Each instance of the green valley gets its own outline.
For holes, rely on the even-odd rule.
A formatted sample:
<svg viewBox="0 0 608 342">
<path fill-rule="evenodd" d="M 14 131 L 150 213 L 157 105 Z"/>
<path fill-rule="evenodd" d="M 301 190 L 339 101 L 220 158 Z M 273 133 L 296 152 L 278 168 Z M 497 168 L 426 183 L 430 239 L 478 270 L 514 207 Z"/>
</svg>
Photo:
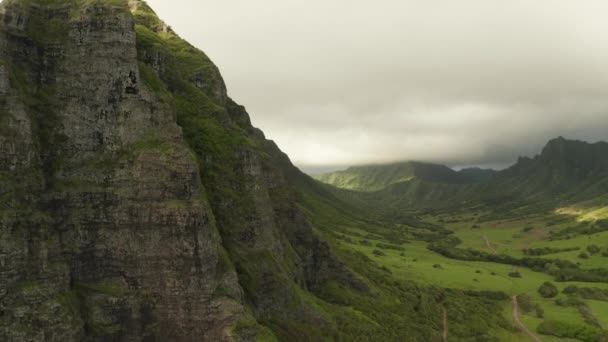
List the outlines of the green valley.
<svg viewBox="0 0 608 342">
<path fill-rule="evenodd" d="M 395 165 L 387 165 L 391 181 L 373 180 L 377 184 L 386 184 L 372 192 L 357 192 L 329 187 L 328 191 L 367 214 L 361 223 L 346 223 L 336 230 L 336 223 L 320 223 L 335 240 L 334 248 L 360 253 L 373 261 L 393 278 L 426 286 L 447 289 L 463 296 L 474 293 L 495 300 L 502 309 L 501 315 L 512 327 L 495 327 L 491 335 L 505 341 L 528 338 L 512 319 L 512 296 L 518 296 L 520 321 L 542 341 L 596 341 L 606 338 L 605 314 L 608 309 L 608 298 L 603 295 L 608 288 L 608 205 L 603 187 L 608 176 L 606 167 L 601 164 L 606 151 L 604 144 L 589 144 L 560 138 L 549 143 L 542 154 L 530 160 L 522 160 L 508 170 L 496 172 L 491 177 L 481 181 L 450 184 L 446 181 L 413 177 L 395 182 L 400 177 L 392 173 Z M 360 172 L 373 167 L 375 175 L 382 175 L 382 165 L 366 168 L 352 168 L 346 171 L 351 175 L 350 184 L 358 183 L 357 176 L 368 182 L 370 173 Z M 349 189 L 337 180 L 338 172 L 316 178 Z M 594 170 L 580 169 L 581 159 L 588 160 Z M 555 288 L 550 295 L 539 290 L 543 284 Z M 448 323 L 458 318 L 450 315 L 450 302 L 444 305 L 448 313 Z M 353 175 L 353 170 L 360 170 L 358 175 Z M 517 183 L 529 183 L 525 188 Z M 459 340 L 462 336 L 451 336 Z"/>
<path fill-rule="evenodd" d="M 269 341 L 396 342 L 607 341 L 608 329 L 608 144 L 553 138 L 535 158 L 523 157 L 505 171 L 471 168 L 458 171 L 444 165 L 415 161 L 357 166 L 313 178 L 300 170 L 272 139 L 254 125 L 246 109 L 231 98 L 219 69 L 204 52 L 183 39 L 142 0 L 0 0 L 0 341 L 21 342 L 265 342 Z M 367 91 L 371 78 L 364 81 L 367 96 L 353 107 L 332 104 L 339 97 L 313 77 L 310 85 L 286 84 L 292 66 L 273 62 L 262 72 L 271 82 L 256 81 L 246 86 L 261 103 L 271 103 L 279 113 L 295 107 L 313 113 L 303 102 L 314 89 L 324 91 L 317 129 L 337 133 L 325 126 L 346 121 L 340 113 L 364 107 L 375 113 L 383 108 Z M 279 5 L 267 13 L 274 21 L 258 19 L 264 6 L 255 4 L 241 17 L 232 12 L 248 6 L 231 4 L 227 13 L 212 10 L 223 2 L 206 2 L 196 25 L 236 18 L 251 26 L 262 24 L 277 32 L 276 24 L 296 24 Z M 230 48 L 227 54 L 249 61 L 254 51 L 238 54 L 234 36 L 258 36 L 274 43 L 273 38 L 248 27 L 220 37 Z M 398 141 L 409 124 L 398 125 L 375 119 L 362 121 L 366 127 L 388 123 L 391 136 Z M 443 120 L 421 113 L 422 126 L 439 126 L 441 131 L 459 131 L 442 125 Z M 313 47 L 295 37 L 308 53 L 322 51 L 338 42 Z M 290 93 L 297 93 L 298 103 L 292 107 L 278 103 Z M 303 54 L 272 48 L 284 60 Z M 186 7 L 171 3 L 170 10 L 189 10 L 203 2 L 193 1 Z M 316 58 L 307 59 L 306 74 L 321 66 Z M 269 86 L 275 84 L 285 91 L 265 98 Z M 317 3 L 314 19 L 333 7 Z M 337 22 L 333 16 L 326 27 L 320 22 L 305 27 L 333 28 Z M 367 11 L 354 21 L 357 27 L 369 16 Z M 365 130 L 359 129 L 361 141 L 369 142 Z M 341 16 L 351 12 L 335 6 Z"/>
</svg>

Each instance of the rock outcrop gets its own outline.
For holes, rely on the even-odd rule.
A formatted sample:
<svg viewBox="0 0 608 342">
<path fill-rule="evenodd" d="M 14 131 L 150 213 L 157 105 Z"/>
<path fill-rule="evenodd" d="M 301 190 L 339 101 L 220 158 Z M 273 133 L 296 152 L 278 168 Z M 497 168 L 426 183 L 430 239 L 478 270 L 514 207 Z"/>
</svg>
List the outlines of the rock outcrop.
<svg viewBox="0 0 608 342">
<path fill-rule="evenodd" d="M 219 71 L 204 54 L 179 38 L 142 1 L 98 0 L 50 1 L 40 0 L 5 0 L 0 6 L 0 341 L 205 341 L 274 340 L 277 331 L 312 328 L 319 333 L 334 329 L 303 295 L 331 278 L 365 292 L 368 288 L 331 255 L 327 245 L 314 236 L 310 223 L 298 206 L 283 172 L 293 167 L 276 146 L 251 125 L 247 112 L 229 98 Z"/>
</svg>

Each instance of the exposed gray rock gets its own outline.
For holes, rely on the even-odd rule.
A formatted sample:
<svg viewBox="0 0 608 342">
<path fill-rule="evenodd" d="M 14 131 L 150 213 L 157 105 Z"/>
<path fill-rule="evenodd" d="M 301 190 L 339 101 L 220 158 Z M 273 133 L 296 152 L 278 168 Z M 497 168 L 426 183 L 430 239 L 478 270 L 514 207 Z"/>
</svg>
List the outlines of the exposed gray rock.
<svg viewBox="0 0 608 342">
<path fill-rule="evenodd" d="M 129 0 L 129 7 L 113 1 L 76 1 L 40 6 L 37 1 L 7 0 L 0 5 L 0 106 L 0 341 L 246 341 L 272 337 L 270 330 L 257 322 L 264 320 L 288 330 L 289 324 L 331 330 L 331 324 L 302 295 L 303 291 L 319 289 L 330 278 L 367 292 L 366 288 L 332 256 L 328 246 L 314 237 L 311 224 L 295 202 L 295 196 L 284 174 L 294 167 L 273 143 L 266 141 L 262 132 L 252 127 L 246 110 L 228 98 L 221 74 L 203 53 L 188 45 L 183 47 L 202 61 L 190 74 L 176 67 L 180 55 L 156 44 L 140 47 L 133 17 L 148 22 L 150 32 L 174 35 L 170 39 L 180 39 L 140 1 Z M 191 125 L 178 126 L 180 101 L 194 101 L 189 108 L 199 115 Z M 184 100 L 184 92 L 194 92 Z M 224 138 L 213 140 L 215 133 Z"/>
<path fill-rule="evenodd" d="M 3 101 L 0 131 L 0 228 L 0 341 L 76 341 L 84 339 L 119 341 L 158 340 L 231 340 L 229 328 L 245 313 L 239 299 L 213 295 L 220 284 L 239 294 L 238 280 L 233 270 L 218 270 L 220 240 L 209 207 L 205 202 L 196 162 L 184 143 L 172 108 L 160 100 L 140 83 L 134 26 L 131 14 L 123 8 L 94 3 L 79 8 L 26 6 L 16 0 L 7 5 L 4 28 L 0 30 L 0 45 L 7 46 L 0 57 L 23 83 L 19 85 L 9 81 L 7 65 L 0 68 L 0 92 Z M 27 34 L 34 23 L 49 17 L 64 19 L 65 35 L 32 37 Z"/>
</svg>

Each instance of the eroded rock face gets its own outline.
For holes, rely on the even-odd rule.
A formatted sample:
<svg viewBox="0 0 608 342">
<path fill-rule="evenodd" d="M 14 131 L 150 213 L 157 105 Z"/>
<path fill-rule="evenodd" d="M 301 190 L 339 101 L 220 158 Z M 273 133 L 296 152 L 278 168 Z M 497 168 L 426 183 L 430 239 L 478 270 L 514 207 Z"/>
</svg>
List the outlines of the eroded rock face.
<svg viewBox="0 0 608 342">
<path fill-rule="evenodd" d="M 176 36 L 142 1 L 72 1 L 51 5 L 42 1 L 5 0 L 0 7 L 0 236 L 0 341 L 243 341 L 272 339 L 274 333 L 257 322 L 263 321 L 284 331 L 293 327 L 314 327 L 315 331 L 331 331 L 332 326 L 301 293 L 320 288 L 326 280 L 335 280 L 365 292 L 369 289 L 333 257 L 327 245 L 315 237 L 310 223 L 297 205 L 285 172 L 295 169 L 287 157 L 252 124 L 245 109 L 229 99 L 221 75 L 204 54 Z"/>
<path fill-rule="evenodd" d="M 120 341 L 157 340 L 229 340 L 229 328 L 242 314 L 237 277 L 232 269 L 218 269 L 220 241 L 209 206 L 205 202 L 196 161 L 184 143 L 172 108 L 160 100 L 140 83 L 133 18 L 126 8 L 102 3 L 85 6 L 37 6 L 10 0 L 6 6 L 0 37 L 1 52 L 0 83 L 1 106 L 0 119 L 0 341 L 76 341 L 84 339 Z M 57 17 L 57 36 L 40 32 L 35 37 L 31 31 L 50 27 L 41 21 Z M 213 295 L 220 285 L 236 291 L 236 299 Z"/>
</svg>

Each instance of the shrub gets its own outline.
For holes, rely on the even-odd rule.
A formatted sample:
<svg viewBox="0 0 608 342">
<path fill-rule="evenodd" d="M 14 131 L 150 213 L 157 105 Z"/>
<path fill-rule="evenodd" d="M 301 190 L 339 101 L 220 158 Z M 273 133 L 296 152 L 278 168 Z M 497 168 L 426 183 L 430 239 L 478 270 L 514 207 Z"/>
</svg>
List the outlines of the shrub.
<svg viewBox="0 0 608 342">
<path fill-rule="evenodd" d="M 566 307 L 576 307 L 584 304 L 585 303 L 576 297 L 570 296 L 566 298 L 560 298 L 556 300 L 555 299 L 555 304 Z"/>
<path fill-rule="evenodd" d="M 552 298 L 558 295 L 559 293 L 558 289 L 557 288 L 553 283 L 549 282 L 545 282 L 539 287 L 538 292 L 543 298 Z"/>
<path fill-rule="evenodd" d="M 381 270 L 387 273 L 392 274 L 392 271 L 390 269 L 383 265 L 383 266 L 380 267 Z"/>
<path fill-rule="evenodd" d="M 378 243 L 376 245 L 377 248 L 386 249 L 388 249 L 400 251 L 404 251 L 404 248 L 400 246 L 388 244 Z"/>
<path fill-rule="evenodd" d="M 443 267 L 439 264 L 435 264 L 434 263 L 433 268 L 438 269 L 443 269 Z"/>
<path fill-rule="evenodd" d="M 501 301 L 509 299 L 510 297 L 506 292 L 500 291 L 492 291 L 482 290 L 484 291 L 465 290 L 464 293 L 465 294 L 469 296 L 478 297 L 482 297 L 494 300 L 499 300 Z"/>
<path fill-rule="evenodd" d="M 586 253 L 586 252 L 582 252 L 577 256 L 582 259 L 587 259 L 589 258 L 589 254 Z"/>
<path fill-rule="evenodd" d="M 593 300 L 603 301 L 608 302 L 608 289 L 595 288 L 583 287 L 580 288 L 572 285 L 567 287 L 563 291 L 564 294 L 573 295 L 577 295 L 584 299 Z"/>
<path fill-rule="evenodd" d="M 565 338 L 572 338 L 592 342 L 599 341 L 602 335 L 602 333 L 600 329 L 594 326 L 578 324 L 560 321 L 545 320 L 538 326 L 537 330 L 540 334 L 549 335 Z"/>
<path fill-rule="evenodd" d="M 518 302 L 519 306 L 524 313 L 528 313 L 534 310 L 535 309 L 535 305 L 532 298 L 528 295 L 524 294 L 520 295 L 518 295 Z"/>
<path fill-rule="evenodd" d="M 385 256 L 385 253 L 379 250 L 375 249 L 374 249 L 372 253 L 377 256 Z"/>
<path fill-rule="evenodd" d="M 601 249 L 600 248 L 599 246 L 595 245 L 591 245 L 587 246 L 587 251 L 591 254 L 593 255 L 599 253 Z"/>
<path fill-rule="evenodd" d="M 544 247 L 542 248 L 537 248 L 523 249 L 524 254 L 531 256 L 539 256 L 557 253 L 573 251 L 575 251 L 581 249 L 577 247 L 557 248 L 548 247 Z"/>
<path fill-rule="evenodd" d="M 544 318 L 544 310 L 541 306 L 537 304 L 535 308 L 536 317 L 541 319 Z"/>
<path fill-rule="evenodd" d="M 519 271 L 512 271 L 507 274 L 511 277 L 516 278 L 522 278 L 522 276 Z"/>
</svg>

